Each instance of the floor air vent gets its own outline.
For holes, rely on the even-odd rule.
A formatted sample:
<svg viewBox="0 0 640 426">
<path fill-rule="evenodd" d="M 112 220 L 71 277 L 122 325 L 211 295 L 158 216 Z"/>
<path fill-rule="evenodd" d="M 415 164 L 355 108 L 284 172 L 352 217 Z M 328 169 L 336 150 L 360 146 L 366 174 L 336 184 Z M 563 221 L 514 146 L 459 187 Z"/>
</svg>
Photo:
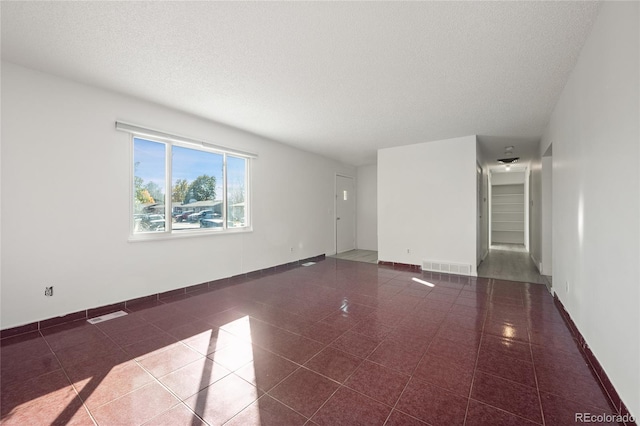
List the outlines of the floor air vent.
<svg viewBox="0 0 640 426">
<path fill-rule="evenodd" d="M 123 311 L 118 311 L 116 312 L 115 312 L 90 319 L 86 320 L 91 324 L 95 324 L 103 322 L 116 318 L 127 315 L 127 313 Z"/>
<path fill-rule="evenodd" d="M 444 262 L 432 261 L 423 261 L 422 268 L 423 271 L 428 271 L 437 272 L 460 275 L 471 275 L 471 265 Z"/>
</svg>

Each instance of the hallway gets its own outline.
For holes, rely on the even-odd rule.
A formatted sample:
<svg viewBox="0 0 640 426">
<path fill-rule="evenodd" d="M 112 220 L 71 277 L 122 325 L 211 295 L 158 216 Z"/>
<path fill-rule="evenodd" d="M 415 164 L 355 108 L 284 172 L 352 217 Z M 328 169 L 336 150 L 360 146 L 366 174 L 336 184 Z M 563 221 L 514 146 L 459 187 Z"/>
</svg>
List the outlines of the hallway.
<svg viewBox="0 0 640 426">
<path fill-rule="evenodd" d="M 534 264 L 524 246 L 516 244 L 495 244 L 490 247 L 489 253 L 478 268 L 478 276 L 486 278 L 494 278 L 506 280 L 524 282 L 544 284 L 548 284 L 548 279 L 541 275 Z"/>
<path fill-rule="evenodd" d="M 378 251 L 356 249 L 330 256 L 328 257 L 345 260 L 377 264 L 378 262 Z"/>
</svg>

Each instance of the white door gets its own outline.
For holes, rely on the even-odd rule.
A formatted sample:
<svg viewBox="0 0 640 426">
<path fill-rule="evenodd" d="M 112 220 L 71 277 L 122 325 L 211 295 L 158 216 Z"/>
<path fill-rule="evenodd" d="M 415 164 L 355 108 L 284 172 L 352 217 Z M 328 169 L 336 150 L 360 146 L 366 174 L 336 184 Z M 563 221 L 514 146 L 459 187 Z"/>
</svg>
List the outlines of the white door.
<svg viewBox="0 0 640 426">
<path fill-rule="evenodd" d="M 355 249 L 355 193 L 354 178 L 342 176 L 336 175 L 336 254 Z"/>
</svg>

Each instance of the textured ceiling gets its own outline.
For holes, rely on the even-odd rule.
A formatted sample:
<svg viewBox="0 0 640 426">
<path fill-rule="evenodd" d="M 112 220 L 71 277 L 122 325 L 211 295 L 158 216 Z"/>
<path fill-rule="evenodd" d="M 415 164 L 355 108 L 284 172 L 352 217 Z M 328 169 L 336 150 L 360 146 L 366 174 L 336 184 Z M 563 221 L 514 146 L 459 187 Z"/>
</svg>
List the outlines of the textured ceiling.
<svg viewBox="0 0 640 426">
<path fill-rule="evenodd" d="M 2 60 L 146 99 L 262 135 L 304 149 L 356 165 L 376 162 L 376 149 L 477 134 L 487 152 L 502 153 L 505 145 L 515 145 L 533 153 L 599 8 L 595 2 L 133 2 L 2 2 Z"/>
</svg>

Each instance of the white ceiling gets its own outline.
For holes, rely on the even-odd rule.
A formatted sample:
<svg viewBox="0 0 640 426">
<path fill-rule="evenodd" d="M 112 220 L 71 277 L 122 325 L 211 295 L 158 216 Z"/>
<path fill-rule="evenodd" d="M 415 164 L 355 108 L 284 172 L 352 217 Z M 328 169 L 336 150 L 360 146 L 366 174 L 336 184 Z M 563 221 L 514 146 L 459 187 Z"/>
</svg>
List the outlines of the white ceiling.
<svg viewBox="0 0 640 426">
<path fill-rule="evenodd" d="M 146 99 L 356 165 L 375 163 L 376 149 L 476 134 L 491 157 L 502 154 L 506 145 L 516 145 L 515 154 L 525 158 L 534 152 L 555 104 L 580 51 L 599 6 L 592 2 L 117 2 L 2 2 L 2 60 Z"/>
</svg>

